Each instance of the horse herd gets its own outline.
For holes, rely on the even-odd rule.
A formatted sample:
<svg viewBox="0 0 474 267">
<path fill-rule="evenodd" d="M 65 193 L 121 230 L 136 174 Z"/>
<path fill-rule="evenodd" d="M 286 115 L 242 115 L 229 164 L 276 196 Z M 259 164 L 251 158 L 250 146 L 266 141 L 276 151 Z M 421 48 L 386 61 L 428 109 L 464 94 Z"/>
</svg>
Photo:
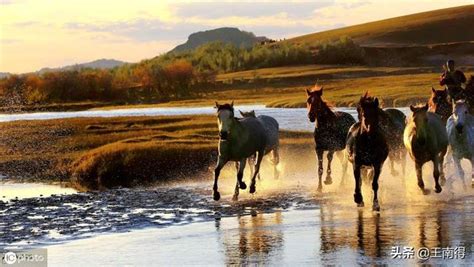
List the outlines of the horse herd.
<svg viewBox="0 0 474 267">
<path fill-rule="evenodd" d="M 424 195 L 430 192 L 425 188 L 422 176 L 422 167 L 426 162 L 433 161 L 433 173 L 436 193 L 440 193 L 446 181 L 443 169 L 445 159 L 453 160 L 465 189 L 464 172 L 460 163 L 462 159 L 470 160 L 472 165 L 472 185 L 474 186 L 474 79 L 472 76 L 466 87 L 463 99 L 450 100 L 447 90 L 436 90 L 432 87 L 432 94 L 426 104 L 410 106 L 411 114 L 408 118 L 400 110 L 391 108 L 382 109 L 377 98 L 366 93 L 360 99 L 357 105 L 358 122 L 348 113 L 333 110 L 331 106 L 323 100 L 323 87 L 317 86 L 306 90 L 308 117 L 315 125 L 314 134 L 315 148 L 318 161 L 318 191 L 322 191 L 322 179 L 324 174 L 323 159 L 324 152 L 327 151 L 327 166 L 325 184 L 332 184 L 331 163 L 335 152 L 341 151 L 342 169 L 341 184 L 345 184 L 345 178 L 348 162 L 352 163 L 355 182 L 354 200 L 360 208 L 365 205 L 361 191 L 362 176 L 371 178 L 373 193 L 373 210 L 379 211 L 378 193 L 378 181 L 384 163 L 389 157 L 391 174 L 395 176 L 399 174 L 394 164 L 400 164 L 402 175 L 404 175 L 407 150 L 415 163 L 418 185 Z M 273 117 L 261 115 L 257 117 L 254 112 L 241 113 L 242 118 L 235 117 L 233 104 L 220 104 L 216 103 L 219 138 L 219 155 L 214 177 L 213 194 L 214 200 L 219 200 L 218 180 L 221 169 L 229 161 L 235 161 L 237 170 L 237 180 L 233 201 L 238 199 L 239 189 L 245 190 L 247 186 L 243 180 L 243 171 L 248 161 L 250 166 L 255 165 L 255 169 L 251 169 L 250 194 L 256 191 L 256 178 L 259 174 L 260 165 L 265 154 L 271 154 L 276 179 L 278 177 L 279 147 L 279 125 Z"/>
</svg>

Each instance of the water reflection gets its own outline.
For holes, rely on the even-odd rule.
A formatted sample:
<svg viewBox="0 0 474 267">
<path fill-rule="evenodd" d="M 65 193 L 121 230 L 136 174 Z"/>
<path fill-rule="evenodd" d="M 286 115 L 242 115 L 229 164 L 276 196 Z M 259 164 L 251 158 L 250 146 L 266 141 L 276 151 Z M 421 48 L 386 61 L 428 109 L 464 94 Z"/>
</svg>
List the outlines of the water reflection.
<svg viewBox="0 0 474 267">
<path fill-rule="evenodd" d="M 281 210 L 271 214 L 257 214 L 254 216 L 248 216 L 238 217 L 238 226 L 236 231 L 228 230 L 221 230 L 220 226 L 220 222 L 216 222 L 216 228 L 223 246 L 227 265 L 244 265 L 253 264 L 277 260 L 284 240 L 281 226 L 282 220 Z"/>
</svg>

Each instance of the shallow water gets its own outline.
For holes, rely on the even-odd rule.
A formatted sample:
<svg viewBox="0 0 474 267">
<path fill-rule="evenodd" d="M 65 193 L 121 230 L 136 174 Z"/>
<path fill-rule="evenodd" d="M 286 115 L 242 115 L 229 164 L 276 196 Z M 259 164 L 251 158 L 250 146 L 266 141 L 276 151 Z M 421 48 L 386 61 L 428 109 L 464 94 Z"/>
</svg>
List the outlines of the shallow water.
<svg viewBox="0 0 474 267">
<path fill-rule="evenodd" d="M 26 183 L 0 182 L 0 200 L 6 201 L 14 199 L 19 199 L 37 197 L 48 197 L 55 194 L 72 194 L 77 192 L 77 190 L 70 188 L 62 187 L 58 185 L 53 185 L 37 183 Z"/>
<path fill-rule="evenodd" d="M 0 122 L 4 122 L 22 120 L 41 120 L 67 118 L 86 117 L 109 117 L 132 116 L 164 116 L 187 115 L 211 115 L 216 113 L 214 107 L 161 107 L 159 108 L 141 108 L 125 109 L 103 110 L 69 111 L 71 112 L 39 112 L 29 113 L 7 114 L 0 114 Z M 314 123 L 310 123 L 307 117 L 307 110 L 303 108 L 267 108 L 263 105 L 245 105 L 241 106 L 236 106 L 235 109 L 245 111 L 255 110 L 257 115 L 266 115 L 273 116 L 280 124 L 280 129 L 291 130 L 312 131 L 314 128 Z M 335 110 L 347 112 L 356 118 L 357 114 L 355 108 L 339 107 Z M 409 110 L 408 108 L 398 108 L 407 115 Z"/>
</svg>

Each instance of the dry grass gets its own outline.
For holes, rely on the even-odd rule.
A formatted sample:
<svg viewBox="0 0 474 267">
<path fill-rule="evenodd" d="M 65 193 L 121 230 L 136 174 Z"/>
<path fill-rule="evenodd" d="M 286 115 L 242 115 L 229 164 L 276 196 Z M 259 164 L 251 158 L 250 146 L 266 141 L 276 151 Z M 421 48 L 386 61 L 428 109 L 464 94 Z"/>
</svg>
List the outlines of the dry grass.
<svg viewBox="0 0 474 267">
<path fill-rule="evenodd" d="M 217 141 L 215 116 L 177 116 L 175 117 L 129 117 L 107 118 L 83 118 L 37 121 L 19 121 L 0 124 L 0 152 L 3 156 L 0 160 L 0 173 L 12 178 L 50 182 L 61 180 L 67 182 L 73 177 L 72 181 L 74 186 L 80 189 L 97 189 L 119 185 L 130 186 L 185 176 L 207 170 L 215 161 L 217 153 Z M 305 133 L 282 131 L 282 142 L 284 146 L 298 146 L 312 143 L 311 134 Z"/>
<path fill-rule="evenodd" d="M 474 5 L 463 6 L 432 11 L 367 23 L 343 28 L 315 33 L 297 37 L 287 40 L 287 42 L 294 43 L 314 43 L 319 41 L 339 39 L 341 35 L 350 37 L 360 44 L 367 45 L 404 44 L 406 45 L 423 44 L 429 44 L 470 41 L 474 40 L 474 31 L 469 31 L 469 25 L 474 25 Z"/>
</svg>

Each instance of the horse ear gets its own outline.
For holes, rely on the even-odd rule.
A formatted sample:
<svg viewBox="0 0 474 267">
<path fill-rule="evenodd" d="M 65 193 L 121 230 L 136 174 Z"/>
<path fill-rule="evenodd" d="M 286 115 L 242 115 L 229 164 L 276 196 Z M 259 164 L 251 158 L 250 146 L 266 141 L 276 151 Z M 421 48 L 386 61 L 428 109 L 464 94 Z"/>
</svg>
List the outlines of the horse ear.
<svg viewBox="0 0 474 267">
<path fill-rule="evenodd" d="M 423 108 L 423 110 L 428 111 L 429 107 L 428 103 L 426 103 Z"/>
<path fill-rule="evenodd" d="M 255 118 L 255 111 L 253 110 L 252 109 L 251 113 Z"/>
<path fill-rule="evenodd" d="M 432 86 L 431 89 L 433 94 L 437 93 L 436 92 L 435 88 Z"/>
<path fill-rule="evenodd" d="M 324 87 L 321 87 L 319 91 L 319 95 L 322 96 L 323 95 L 323 91 Z"/>
<path fill-rule="evenodd" d="M 244 114 L 240 109 L 239 112 L 240 113 L 243 118 L 244 116 Z"/>
<path fill-rule="evenodd" d="M 232 108 L 234 105 L 234 101 L 232 101 L 230 105 Z"/>
<path fill-rule="evenodd" d="M 379 107 L 379 102 L 378 98 L 375 98 L 374 103 L 376 107 Z"/>
<path fill-rule="evenodd" d="M 366 91 L 363 97 L 366 98 L 368 97 L 368 91 Z"/>
<path fill-rule="evenodd" d="M 306 92 L 308 96 L 312 93 L 311 92 L 309 89 L 306 89 Z"/>
<path fill-rule="evenodd" d="M 413 112 L 415 112 L 416 109 L 415 108 L 413 105 L 410 105 L 410 110 Z"/>
<path fill-rule="evenodd" d="M 215 108 L 218 108 L 219 106 L 218 102 L 216 100 L 215 102 Z"/>
</svg>

